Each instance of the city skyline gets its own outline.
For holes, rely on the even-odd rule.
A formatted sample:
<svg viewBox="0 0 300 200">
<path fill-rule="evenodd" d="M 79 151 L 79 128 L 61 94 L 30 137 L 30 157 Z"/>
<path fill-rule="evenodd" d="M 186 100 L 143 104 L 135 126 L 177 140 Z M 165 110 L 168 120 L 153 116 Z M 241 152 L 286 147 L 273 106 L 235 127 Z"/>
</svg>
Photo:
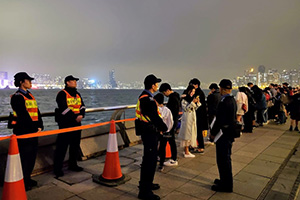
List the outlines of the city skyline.
<svg viewBox="0 0 300 200">
<path fill-rule="evenodd" d="M 298 68 L 300 61 L 299 55 L 300 49 L 300 25 L 300 1 L 269 0 L 265 1 L 256 0 L 250 1 L 230 0 L 232 1 L 216 0 L 205 1 L 159 0 L 144 1 L 132 0 L 116 0 L 112 1 L 100 0 L 83 1 L 75 0 L 38 2 L 30 0 L 26 1 L 11 1 L 0 1 L 0 71 L 8 71 L 11 77 L 17 71 L 25 71 L 31 74 L 37 71 L 55 76 L 65 76 L 69 74 L 79 77 L 89 77 L 93 79 L 108 81 L 107 75 L 111 69 L 117 70 L 116 79 L 122 82 L 142 81 L 147 74 L 153 73 L 163 80 L 188 82 L 192 78 L 196 77 L 206 84 L 212 81 L 218 81 L 223 78 L 231 78 L 243 73 L 243 69 L 255 66 L 264 65 L 268 68 L 275 68 L 279 70 Z"/>
</svg>

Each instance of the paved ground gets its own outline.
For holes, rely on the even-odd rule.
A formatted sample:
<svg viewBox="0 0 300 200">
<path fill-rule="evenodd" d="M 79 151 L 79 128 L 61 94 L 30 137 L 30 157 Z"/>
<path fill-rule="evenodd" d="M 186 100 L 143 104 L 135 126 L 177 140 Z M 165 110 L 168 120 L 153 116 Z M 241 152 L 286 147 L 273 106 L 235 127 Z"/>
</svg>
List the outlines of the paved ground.
<svg viewBox="0 0 300 200">
<path fill-rule="evenodd" d="M 263 199 L 269 200 L 274 199 L 300 199 L 298 195 L 300 178 L 299 174 L 300 170 L 300 152 L 299 143 L 300 133 L 287 131 L 289 125 L 277 125 L 271 123 L 262 127 L 256 128 L 252 134 L 243 134 L 241 138 L 237 139 L 233 146 L 233 156 L 232 154 L 234 181 L 234 192 L 229 194 L 216 192 L 210 190 L 213 180 L 218 177 L 218 172 L 215 159 L 215 146 L 207 146 L 204 155 L 197 155 L 196 158 L 182 158 L 182 148 L 178 148 L 179 164 L 177 167 L 165 167 L 164 172 L 157 172 L 155 178 L 155 182 L 161 184 L 161 189 L 154 192 L 166 200 L 170 199 L 191 200 L 197 199 L 222 200 L 240 200 Z M 78 163 L 85 168 L 83 172 L 76 173 L 65 170 L 65 176 L 57 180 L 52 173 L 46 173 L 32 178 L 38 181 L 39 185 L 35 188 L 27 193 L 28 199 L 32 200 L 37 199 L 48 200 L 81 200 L 116 199 L 120 200 L 137 199 L 139 175 L 139 164 L 141 163 L 142 149 L 142 145 L 137 145 L 119 151 L 122 173 L 130 176 L 131 180 L 122 185 L 115 187 L 107 187 L 94 183 L 91 178 L 92 174 L 96 174 L 100 175 L 103 171 L 105 156 L 102 156 Z M 2 195 L 2 187 L 0 191 Z"/>
</svg>

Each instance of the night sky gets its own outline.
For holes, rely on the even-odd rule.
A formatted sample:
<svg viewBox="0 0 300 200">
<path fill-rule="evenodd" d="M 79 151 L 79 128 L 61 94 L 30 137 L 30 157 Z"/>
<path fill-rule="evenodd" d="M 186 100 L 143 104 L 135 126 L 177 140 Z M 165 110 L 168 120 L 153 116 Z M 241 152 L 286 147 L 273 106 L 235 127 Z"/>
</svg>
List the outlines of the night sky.
<svg viewBox="0 0 300 200">
<path fill-rule="evenodd" d="M 198 77 L 203 83 L 217 82 L 223 78 L 232 78 L 242 74 L 245 69 L 262 65 L 268 68 L 286 69 L 299 68 L 300 58 L 300 1 L 296 0 L 172 0 L 68 0 L 30 1 L 0 0 L 0 71 L 8 71 L 10 79 L 17 71 L 26 71 L 30 74 L 35 73 L 48 73 L 53 76 L 65 76 L 69 74 L 82 78 L 87 77 L 97 79 L 103 82 L 108 81 L 108 71 L 114 68 L 116 72 L 116 79 L 123 82 L 142 81 L 148 73 L 154 73 L 164 81 L 181 82 L 188 82 L 191 78 Z"/>
</svg>

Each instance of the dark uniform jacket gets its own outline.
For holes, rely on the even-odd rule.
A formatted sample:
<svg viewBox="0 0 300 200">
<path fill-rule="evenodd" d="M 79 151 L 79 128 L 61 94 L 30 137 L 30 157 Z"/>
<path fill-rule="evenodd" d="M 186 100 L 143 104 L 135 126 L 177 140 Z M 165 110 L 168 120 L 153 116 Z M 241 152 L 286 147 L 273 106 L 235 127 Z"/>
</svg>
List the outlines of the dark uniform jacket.
<svg viewBox="0 0 300 200">
<path fill-rule="evenodd" d="M 144 95 L 148 95 L 148 97 L 145 97 L 140 99 L 140 103 L 141 113 L 145 116 L 149 117 L 150 121 L 150 123 L 154 125 L 157 129 L 159 131 L 166 132 L 168 129 L 166 125 L 158 114 L 157 110 L 158 108 L 156 103 L 152 96 L 151 96 L 147 90 L 144 90 L 139 97 L 143 96 Z M 148 133 L 149 131 L 152 132 L 154 131 L 152 129 L 151 131 L 147 125 L 149 123 L 143 123 L 144 125 L 144 131 Z"/>
<path fill-rule="evenodd" d="M 219 90 L 217 90 L 215 91 L 209 95 L 208 95 L 207 99 L 208 115 L 216 115 L 217 111 L 217 107 L 221 99 L 221 96 Z"/>
<path fill-rule="evenodd" d="M 222 96 L 221 100 L 217 108 L 216 120 L 213 127 L 211 131 L 211 135 L 216 136 L 220 130 L 222 128 L 223 136 L 230 140 L 234 141 L 234 136 L 236 121 L 236 115 L 237 109 L 236 102 L 233 96 L 229 95 L 224 95 L 226 96 Z"/>
<path fill-rule="evenodd" d="M 22 90 L 19 89 L 16 93 L 12 95 L 11 100 L 11 104 L 12 108 L 17 114 L 17 123 L 13 129 L 13 133 L 17 135 L 21 135 L 29 133 L 33 133 L 37 132 L 39 128 L 43 129 L 43 123 L 40 112 L 38 109 L 38 121 L 32 121 L 32 120 L 27 110 L 26 111 L 25 101 L 24 97 L 19 93 L 21 93 L 26 97 L 29 99 L 33 99 L 32 98 L 29 94 L 30 93 L 27 89 L 27 93 L 26 93 Z"/>
<path fill-rule="evenodd" d="M 72 97 L 76 97 L 76 93 L 77 94 L 80 96 L 81 100 L 81 104 L 82 104 L 80 108 L 80 113 L 76 114 L 72 111 L 73 110 L 68 109 L 67 100 L 67 95 L 64 91 L 60 91 L 57 95 L 56 100 L 58 107 L 58 115 L 59 113 L 58 122 L 59 128 L 66 128 L 70 127 L 79 126 L 82 124 L 75 121 L 78 115 L 82 115 L 84 118 L 85 114 L 85 105 L 79 93 L 76 88 L 65 87 L 65 89 Z"/>
</svg>

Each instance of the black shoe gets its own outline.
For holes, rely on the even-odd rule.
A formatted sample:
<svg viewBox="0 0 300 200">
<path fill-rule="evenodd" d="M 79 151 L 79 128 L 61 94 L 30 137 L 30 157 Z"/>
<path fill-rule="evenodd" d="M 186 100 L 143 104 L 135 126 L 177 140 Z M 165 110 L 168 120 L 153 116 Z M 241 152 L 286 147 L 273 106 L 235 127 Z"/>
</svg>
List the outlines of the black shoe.
<svg viewBox="0 0 300 200">
<path fill-rule="evenodd" d="M 37 181 L 30 179 L 29 182 L 29 184 L 33 187 L 37 186 Z"/>
<path fill-rule="evenodd" d="M 148 194 L 145 194 L 140 192 L 138 195 L 139 200 L 140 199 L 147 200 L 160 200 L 160 197 L 157 195 L 152 193 Z"/>
<path fill-rule="evenodd" d="M 61 170 L 57 171 L 54 171 L 54 173 L 56 176 L 56 178 L 64 176 L 64 172 Z"/>
<path fill-rule="evenodd" d="M 25 184 L 25 191 L 28 191 L 32 189 L 32 186 L 30 185 Z"/>
<path fill-rule="evenodd" d="M 214 182 L 214 184 L 219 185 L 220 183 L 220 179 L 215 179 Z"/>
<path fill-rule="evenodd" d="M 152 188 L 152 190 L 156 190 L 160 189 L 160 185 L 158 184 L 154 184 L 153 182 L 151 190 Z"/>
<path fill-rule="evenodd" d="M 293 127 L 291 126 L 290 125 L 289 131 L 293 131 Z"/>
<path fill-rule="evenodd" d="M 153 183 L 152 186 L 151 190 L 156 190 L 160 189 L 160 185 L 158 184 Z M 137 187 L 140 188 L 140 186 Z"/>
<path fill-rule="evenodd" d="M 211 190 L 218 192 L 225 192 L 229 193 L 233 192 L 233 190 L 228 188 L 221 187 L 220 185 L 213 185 L 211 188 Z"/>
<path fill-rule="evenodd" d="M 83 168 L 78 166 L 69 166 L 69 168 L 68 169 L 72 171 L 78 172 L 83 171 Z"/>
<path fill-rule="evenodd" d="M 299 131 L 298 127 L 296 126 L 294 130 L 295 131 Z"/>
</svg>

